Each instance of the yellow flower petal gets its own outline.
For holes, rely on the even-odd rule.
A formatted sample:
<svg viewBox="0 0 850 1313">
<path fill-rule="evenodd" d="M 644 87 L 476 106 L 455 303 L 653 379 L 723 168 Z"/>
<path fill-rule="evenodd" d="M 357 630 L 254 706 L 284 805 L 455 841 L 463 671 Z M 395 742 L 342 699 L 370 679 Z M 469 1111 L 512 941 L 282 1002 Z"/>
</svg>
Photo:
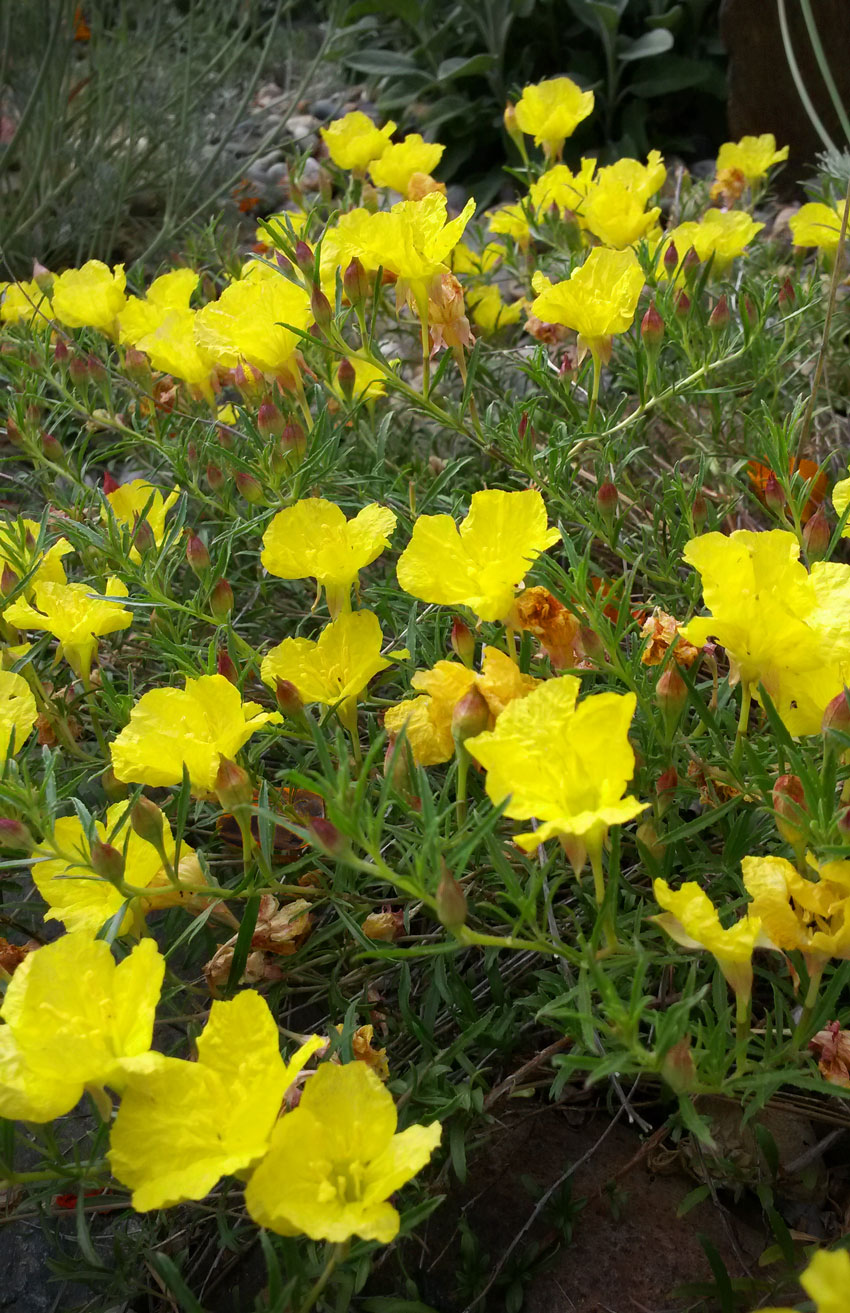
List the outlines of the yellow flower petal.
<svg viewBox="0 0 850 1313">
<path fill-rule="evenodd" d="M 32 691 L 24 678 L 20 674 L 0 669 L 0 750 L 5 755 L 15 755 L 20 749 L 35 725 L 38 715 L 38 711 Z"/>
<path fill-rule="evenodd" d="M 390 509 L 374 504 L 367 505 L 348 522 L 339 506 L 320 498 L 306 498 L 274 515 L 263 537 L 262 563 L 271 574 L 287 579 L 315 577 L 319 586 L 325 588 L 332 617 L 350 606 L 350 587 L 357 582 L 360 569 L 373 562 L 389 544 L 389 538 L 395 528 L 396 516 Z"/>
</svg>

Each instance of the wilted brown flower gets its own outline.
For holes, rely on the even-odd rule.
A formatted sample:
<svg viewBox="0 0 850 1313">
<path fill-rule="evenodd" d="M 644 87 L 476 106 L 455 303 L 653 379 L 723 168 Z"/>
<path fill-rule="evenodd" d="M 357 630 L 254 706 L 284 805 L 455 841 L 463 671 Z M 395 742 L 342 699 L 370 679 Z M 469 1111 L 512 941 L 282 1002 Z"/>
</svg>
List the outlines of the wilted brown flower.
<svg viewBox="0 0 850 1313">
<path fill-rule="evenodd" d="M 809 1047 L 818 1058 L 818 1066 L 821 1074 L 827 1081 L 843 1088 L 850 1088 L 850 1031 L 842 1030 L 838 1021 L 832 1021 L 826 1028 L 815 1035 L 810 1042 Z"/>
<path fill-rule="evenodd" d="M 537 638 L 543 651 L 549 658 L 554 670 L 575 667 L 583 655 L 579 638 L 580 622 L 568 609 L 544 587 L 536 586 L 526 589 L 517 596 L 508 622 L 512 628 L 529 631 Z"/>
<path fill-rule="evenodd" d="M 641 655 L 642 664 L 654 666 L 662 663 L 669 648 L 673 645 L 673 659 L 678 665 L 689 667 L 696 661 L 701 650 L 680 635 L 678 623 L 673 616 L 656 607 L 651 616 L 647 618 L 641 629 L 641 638 L 649 639 Z"/>
</svg>

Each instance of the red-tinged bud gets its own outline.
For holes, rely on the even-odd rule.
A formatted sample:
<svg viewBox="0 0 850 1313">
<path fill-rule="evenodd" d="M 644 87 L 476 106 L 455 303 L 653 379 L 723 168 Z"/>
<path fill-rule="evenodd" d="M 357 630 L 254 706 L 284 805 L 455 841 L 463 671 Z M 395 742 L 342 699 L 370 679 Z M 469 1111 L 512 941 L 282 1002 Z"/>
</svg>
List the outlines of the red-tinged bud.
<svg viewBox="0 0 850 1313">
<path fill-rule="evenodd" d="M 308 828 L 313 844 L 327 856 L 336 859 L 342 858 L 349 850 L 349 841 L 337 828 L 332 822 L 324 818 L 317 817 L 310 820 Z"/>
<path fill-rule="evenodd" d="M 217 673 L 227 679 L 232 685 L 238 685 L 238 672 L 235 665 L 226 648 L 220 648 L 217 653 L 216 663 Z"/>
<path fill-rule="evenodd" d="M 682 263 L 682 272 L 688 282 L 693 280 L 700 265 L 700 259 L 693 245 L 686 253 Z"/>
<path fill-rule="evenodd" d="M 443 864 L 442 874 L 436 892 L 436 910 L 439 921 L 449 932 L 454 933 L 465 925 L 467 918 L 467 901 L 462 887 Z"/>
<path fill-rule="evenodd" d="M 250 808 L 253 798 L 253 788 L 250 777 L 247 772 L 232 760 L 221 756 L 214 784 L 214 791 L 220 804 L 225 811 L 235 815 Z"/>
<path fill-rule="evenodd" d="M 156 544 L 152 528 L 146 519 L 137 519 L 134 525 L 131 539 L 134 547 L 141 553 L 154 549 Z"/>
<path fill-rule="evenodd" d="M 415 764 L 412 750 L 408 740 L 401 741 L 395 737 L 390 737 L 385 754 L 383 766 L 384 777 L 389 779 L 396 791 L 410 803 L 415 798 Z"/>
<path fill-rule="evenodd" d="M 251 504 L 258 504 L 264 501 L 264 494 L 262 485 L 256 477 L 247 471 L 237 470 L 234 477 L 236 486 L 241 496 Z"/>
<path fill-rule="evenodd" d="M 203 540 L 196 534 L 190 532 L 186 544 L 186 556 L 189 566 L 198 578 L 202 578 L 210 565 L 210 558 L 208 550 Z"/>
<path fill-rule="evenodd" d="M 656 782 L 656 792 L 658 800 L 660 814 L 663 815 L 673 801 L 679 781 L 676 769 L 671 766 L 660 774 Z"/>
<path fill-rule="evenodd" d="M 285 417 L 273 401 L 268 400 L 263 402 L 259 408 L 257 419 L 257 427 L 260 434 L 264 439 L 275 438 L 280 438 L 284 430 L 286 423 Z"/>
<path fill-rule="evenodd" d="M 318 286 L 314 286 L 311 295 L 311 309 L 316 326 L 321 330 L 330 325 L 333 317 L 332 307 L 327 297 Z"/>
<path fill-rule="evenodd" d="M 354 366 L 345 356 L 340 363 L 337 372 L 337 380 L 341 391 L 344 397 L 349 400 L 352 398 L 356 381 L 356 376 Z"/>
<path fill-rule="evenodd" d="M 772 799 L 775 823 L 781 838 L 798 852 L 805 848 L 808 811 L 802 781 L 796 775 L 788 774 L 778 777 L 772 791 Z"/>
<path fill-rule="evenodd" d="M 803 547 L 810 562 L 824 561 L 828 553 L 831 536 L 830 526 L 822 503 L 803 528 Z"/>
<path fill-rule="evenodd" d="M 6 421 L 6 435 L 10 443 L 16 446 L 22 445 L 23 441 L 23 436 L 17 423 L 13 417 L 9 415 Z"/>
<path fill-rule="evenodd" d="M 106 367 L 99 357 L 93 355 L 89 355 L 86 362 L 87 373 L 91 381 L 96 384 L 101 384 L 106 380 L 107 374 Z"/>
<path fill-rule="evenodd" d="M 48 432 L 42 433 L 41 443 L 42 451 L 45 458 L 55 464 L 64 464 L 65 460 L 65 454 L 57 438 L 52 434 Z"/>
<path fill-rule="evenodd" d="M 839 812 L 836 819 L 836 826 L 843 840 L 850 842 L 850 806 L 844 806 Z"/>
<path fill-rule="evenodd" d="M 200 460 L 200 455 L 197 447 L 195 443 L 191 441 L 187 444 L 186 453 L 186 462 L 191 470 L 196 471 L 199 466 Z"/>
<path fill-rule="evenodd" d="M 98 840 L 91 846 L 91 867 L 97 875 L 113 884 L 119 884 L 123 881 L 125 862 L 123 854 L 111 844 Z"/>
<path fill-rule="evenodd" d="M 691 506 L 691 515 L 695 533 L 701 533 L 706 523 L 708 510 L 707 501 L 704 494 L 701 489 L 698 489 L 693 498 Z"/>
<path fill-rule="evenodd" d="M 76 354 L 71 356 L 68 366 L 69 381 L 76 386 L 84 386 L 89 380 L 89 373 L 86 360 L 82 357 Z"/>
<path fill-rule="evenodd" d="M 214 493 L 221 491 L 225 483 L 225 475 L 221 468 L 211 462 L 206 469 L 206 480 L 210 490 Z"/>
<path fill-rule="evenodd" d="M 651 820 L 645 820 L 636 827 L 636 838 L 639 844 L 643 846 L 656 862 L 662 859 L 664 852 L 664 842 L 660 837 L 655 823 Z"/>
<path fill-rule="evenodd" d="M 25 420 L 28 425 L 35 428 L 39 425 L 42 417 L 42 410 L 40 406 L 35 403 L 29 403 L 25 410 Z"/>
<path fill-rule="evenodd" d="M 765 483 L 764 492 L 764 501 L 768 509 L 778 516 L 784 515 L 786 504 L 785 492 L 775 475 L 771 470 Z"/>
<path fill-rule="evenodd" d="M 8 563 L 4 563 L 2 574 L 0 577 L 0 592 L 3 596 L 7 596 L 16 588 L 20 581 L 18 574 L 12 568 Z"/>
<path fill-rule="evenodd" d="M 295 263 L 308 280 L 312 281 L 315 267 L 315 259 L 314 252 L 306 241 L 300 239 L 295 243 L 294 252 Z"/>
<path fill-rule="evenodd" d="M 740 298 L 739 307 L 741 319 L 745 330 L 749 331 L 756 325 L 758 317 L 756 306 L 752 299 L 747 296 Z"/>
<path fill-rule="evenodd" d="M 778 295 L 778 305 L 780 310 L 785 311 L 793 307 L 796 301 L 796 295 L 790 279 L 787 276 L 780 288 Z"/>
<path fill-rule="evenodd" d="M 224 450 L 229 451 L 234 448 L 234 436 L 229 427 L 220 423 L 217 427 L 217 436 L 219 444 Z"/>
<path fill-rule="evenodd" d="M 691 309 L 691 300 L 683 289 L 678 292 L 674 304 L 674 312 L 677 318 L 684 319 L 689 316 Z"/>
<path fill-rule="evenodd" d="M 64 338 L 58 337 L 54 344 L 53 358 L 57 367 L 64 370 L 68 365 L 70 357 L 70 350 Z"/>
<path fill-rule="evenodd" d="M 142 352 L 134 348 L 128 348 L 124 357 L 124 372 L 129 379 L 141 385 L 148 384 L 152 377 L 151 367 L 147 356 Z"/>
<path fill-rule="evenodd" d="M 140 796 L 130 812 L 130 821 L 133 831 L 144 841 L 150 844 L 159 851 L 163 845 L 163 833 L 165 822 L 164 814 L 156 803 L 144 796 Z"/>
<path fill-rule="evenodd" d="M 213 615 L 217 620 L 226 620 L 233 610 L 234 598 L 232 588 L 226 578 L 222 577 L 215 582 L 210 595 L 210 608 Z"/>
<path fill-rule="evenodd" d="M 724 331 L 728 326 L 730 322 L 730 313 L 726 294 L 722 294 L 713 308 L 709 317 L 708 324 L 710 330 L 718 333 Z"/>
<path fill-rule="evenodd" d="M 460 617 L 454 617 L 452 625 L 450 640 L 452 649 L 456 655 L 468 668 L 472 668 L 475 654 L 475 639 L 471 630 Z"/>
<path fill-rule="evenodd" d="M 665 330 L 664 321 L 653 301 L 645 313 L 641 322 L 641 335 L 643 343 L 650 353 L 657 353 L 663 341 Z"/>
<path fill-rule="evenodd" d="M 358 258 L 354 257 L 346 267 L 343 277 L 343 288 L 350 305 L 355 306 L 362 304 L 371 295 L 371 281 Z"/>
<path fill-rule="evenodd" d="M 661 1062 L 660 1073 L 663 1079 L 676 1094 L 685 1094 L 694 1089 L 697 1082 L 697 1071 L 691 1053 L 691 1035 L 685 1035 L 667 1051 Z"/>
<path fill-rule="evenodd" d="M 657 681 L 655 693 L 656 701 L 663 713 L 669 735 L 675 730 L 687 700 L 687 687 L 674 662 L 666 667 Z"/>
<path fill-rule="evenodd" d="M 463 744 L 466 740 L 483 732 L 488 728 L 490 713 L 487 701 L 477 687 L 473 686 L 454 706 L 451 724 L 453 738 L 456 744 Z"/>
<path fill-rule="evenodd" d="M 34 840 L 27 826 L 19 820 L 10 818 L 0 818 L 0 849 L 29 853 L 33 851 L 36 845 Z"/>
<path fill-rule="evenodd" d="M 598 488 L 596 496 L 597 508 L 602 519 L 609 530 L 612 528 L 618 511 L 619 496 L 615 485 L 609 481 L 604 481 Z"/>
<path fill-rule="evenodd" d="M 297 460 L 302 459 L 306 451 L 307 441 L 305 432 L 301 425 L 294 421 L 290 421 L 286 425 L 281 436 L 279 446 L 282 457 L 291 457 Z"/>
<path fill-rule="evenodd" d="M 302 699 L 296 686 L 292 681 L 277 678 L 275 686 L 275 696 L 278 707 L 282 714 L 292 720 L 303 720 L 304 709 Z"/>
<path fill-rule="evenodd" d="M 523 132 L 518 123 L 515 106 L 510 102 L 508 102 L 504 111 L 503 120 L 505 131 L 517 146 L 520 152 L 524 154 L 525 149 Z"/>
<path fill-rule="evenodd" d="M 669 276 L 676 270 L 679 264 L 679 255 L 675 243 L 671 240 L 664 254 L 663 263 L 666 270 Z"/>
<path fill-rule="evenodd" d="M 120 486 L 119 482 L 107 471 L 103 474 L 102 489 L 105 497 L 115 492 Z"/>
<path fill-rule="evenodd" d="M 834 731 L 850 735 L 850 690 L 846 687 L 829 702 L 823 714 L 821 730 L 824 735 Z"/>
<path fill-rule="evenodd" d="M 583 625 L 579 628 L 578 640 L 585 659 L 600 665 L 604 664 L 606 655 L 604 645 L 601 638 L 591 627 Z"/>
<path fill-rule="evenodd" d="M 114 803 L 122 801 L 130 795 L 130 786 L 118 779 L 112 767 L 108 767 L 101 775 L 101 786 L 109 802 Z"/>
</svg>

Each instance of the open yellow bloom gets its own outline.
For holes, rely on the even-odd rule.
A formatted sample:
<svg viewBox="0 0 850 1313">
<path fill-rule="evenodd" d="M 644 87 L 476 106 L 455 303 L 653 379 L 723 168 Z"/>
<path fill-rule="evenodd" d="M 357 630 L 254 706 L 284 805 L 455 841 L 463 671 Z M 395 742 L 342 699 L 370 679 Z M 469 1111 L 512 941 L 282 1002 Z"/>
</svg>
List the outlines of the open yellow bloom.
<svg viewBox="0 0 850 1313">
<path fill-rule="evenodd" d="M 57 818 L 52 833 L 35 850 L 32 869 L 33 880 L 48 907 L 44 920 L 60 920 L 68 931 L 84 930 L 94 935 L 126 904 L 126 898 L 110 881 L 98 876 L 91 866 L 91 854 L 83 825 L 77 816 Z M 108 842 L 122 853 L 125 861 L 124 881 L 132 887 L 151 890 L 150 898 L 140 899 L 139 914 L 141 919 L 147 910 L 179 903 L 185 898 L 169 879 L 156 846 L 141 837 L 131 828 L 127 804 L 119 802 L 108 808 L 105 823 L 95 820 L 95 832 L 101 842 Z M 181 842 L 178 875 L 193 884 L 202 884 L 202 873 L 193 848 Z M 162 848 L 172 866 L 176 853 L 176 845 L 169 824 L 162 814 Z M 117 933 L 128 934 L 138 923 L 133 911 L 128 907 Z"/>
<path fill-rule="evenodd" d="M 603 247 L 592 249 L 583 265 L 573 270 L 568 280 L 552 285 L 538 270 L 533 279 L 534 290 L 538 293 L 531 307 L 531 313 L 544 322 L 563 325 L 576 331 L 580 350 L 590 350 L 596 360 L 610 357 L 611 336 L 628 330 L 632 323 L 644 282 L 644 274 L 633 250 L 616 251 Z"/>
<path fill-rule="evenodd" d="M 816 247 L 831 255 L 837 250 L 846 202 L 842 201 L 835 207 L 815 202 L 804 204 L 795 215 L 790 218 L 789 225 L 794 245 L 801 247 Z"/>
<path fill-rule="evenodd" d="M 565 138 L 572 135 L 578 125 L 592 113 L 595 99 L 592 91 L 584 91 L 568 77 L 558 77 L 525 87 L 515 107 L 516 123 L 524 134 L 533 136 L 536 145 L 542 146 L 548 158 L 559 158 Z"/>
<path fill-rule="evenodd" d="M 284 579 L 316 578 L 318 589 L 325 588 L 331 618 L 350 608 L 350 588 L 357 583 L 360 570 L 378 558 L 387 546 L 396 523 L 396 516 L 391 510 L 373 503 L 363 508 L 350 521 L 336 504 L 320 498 L 306 498 L 278 512 L 269 524 L 263 537 L 262 563 L 271 574 Z"/>
<path fill-rule="evenodd" d="M 150 527 L 157 548 L 165 537 L 165 520 L 167 512 L 180 496 L 179 489 L 174 489 L 164 497 L 160 491 L 143 479 L 133 479 L 106 494 L 106 499 L 116 519 L 134 532 L 141 516 Z M 131 546 L 129 554 L 130 560 L 140 563 L 141 556 L 136 546 Z"/>
<path fill-rule="evenodd" d="M 760 919 L 766 935 L 775 947 L 787 951 L 795 949 L 802 951 L 810 963 L 822 965 L 828 958 L 850 959 L 850 861 L 829 862 L 820 868 L 818 881 L 804 878 L 789 861 L 779 856 L 761 857 L 750 856 L 742 860 L 743 883 L 752 899 L 751 913 Z"/>
<path fill-rule="evenodd" d="M 844 1249 L 833 1251 L 821 1250 L 816 1253 L 800 1278 L 800 1284 L 815 1303 L 815 1313 L 847 1313 L 848 1297 L 850 1290 L 850 1253 Z M 796 1313 L 792 1308 L 763 1308 L 760 1313 Z"/>
<path fill-rule="evenodd" d="M 392 120 L 379 129 L 363 111 L 351 111 L 341 118 L 331 122 L 327 128 L 321 128 L 320 132 L 333 162 L 343 169 L 354 171 L 362 174 L 370 163 L 381 156 L 387 148 L 397 125 Z"/>
<path fill-rule="evenodd" d="M 392 663 L 380 655 L 383 639 L 378 618 L 370 611 L 345 611 L 324 628 L 316 641 L 305 638 L 286 638 L 264 657 L 261 666 L 261 679 L 273 689 L 278 679 L 287 680 L 294 684 L 303 702 L 335 707 L 340 720 L 352 734 L 356 731 L 356 700 L 373 676 Z"/>
<path fill-rule="evenodd" d="M 523 250 L 527 248 L 531 239 L 531 220 L 527 208 L 519 203 L 515 203 L 502 206 L 491 212 L 488 228 L 489 232 L 495 235 L 502 235 L 510 237 Z"/>
<path fill-rule="evenodd" d="M 71 1110 L 88 1087 L 96 1091 L 106 1085 L 121 1090 L 125 1061 L 150 1050 L 154 1017 L 164 972 L 164 961 L 152 939 L 144 939 L 117 965 L 108 944 L 84 932 L 69 934 L 28 954 L 10 980 L 0 1012 L 4 1025 L 0 1025 L 0 1117 L 45 1123 Z"/>
<path fill-rule="evenodd" d="M 452 718 L 455 706 L 473 687 L 485 698 L 490 714 L 490 728 L 508 703 L 529 693 L 541 681 L 520 671 L 518 665 L 503 652 L 493 647 L 484 647 L 481 672 L 477 673 L 458 662 L 441 660 L 430 670 L 418 672 L 412 678 L 412 687 L 424 695 L 406 700 L 385 711 L 384 724 L 389 734 L 396 735 L 404 730 L 415 759 L 420 765 L 429 766 L 451 760 L 455 750 L 452 728 Z"/>
<path fill-rule="evenodd" d="M 31 690 L 25 679 L 19 674 L 5 670 L 0 670 L 0 749 L 5 757 L 9 755 L 14 756 L 20 749 L 35 725 L 38 715 L 37 707 Z"/>
<path fill-rule="evenodd" d="M 29 281 L 0 283 L 0 323 L 15 324 L 23 322 L 29 324 L 45 323 L 51 316 L 50 298 L 35 279 Z"/>
<path fill-rule="evenodd" d="M 71 545 L 63 536 L 50 546 L 37 551 L 37 544 L 41 530 L 40 524 L 34 520 L 22 518 L 15 520 L 0 520 L 0 574 L 6 569 L 12 571 L 19 580 L 32 573 L 25 590 L 27 596 L 31 596 L 33 588 L 38 584 L 48 582 L 65 584 L 66 577 L 61 559 L 73 550 Z"/>
<path fill-rule="evenodd" d="M 472 494 L 469 512 L 458 528 L 450 515 L 421 515 L 415 522 L 411 539 L 399 560 L 397 570 L 398 583 L 407 592 L 425 602 L 467 606 L 483 621 L 503 620 L 511 609 L 515 591 L 539 555 L 560 539 L 560 530 L 547 527 L 546 507 L 539 492 L 531 489 L 513 492 L 486 490 Z"/>
<path fill-rule="evenodd" d="M 665 913 L 652 917 L 675 942 L 686 948 L 707 950 L 714 956 L 726 980 L 741 1002 L 748 1002 L 751 996 L 753 976 L 752 957 L 754 948 L 763 942 L 761 923 L 757 916 L 744 916 L 727 930 L 722 926 L 717 912 L 709 897 L 696 882 L 686 882 L 677 890 L 673 891 L 664 879 L 656 878 L 653 884 L 654 895 Z"/>
<path fill-rule="evenodd" d="M 601 843 L 609 826 L 630 820 L 646 808 L 633 796 L 622 796 L 634 772 L 634 754 L 627 735 L 636 704 L 635 696 L 606 693 L 590 696 L 577 705 L 580 680 L 569 675 L 547 680 L 524 697 L 511 702 L 499 716 L 494 730 L 466 740 L 466 749 L 487 770 L 486 791 L 494 805 L 507 801 L 504 815 L 520 820 L 538 819 L 541 823 L 537 831 L 518 835 L 514 841 L 527 852 L 554 836 L 578 840 L 588 848 Z"/>
<path fill-rule="evenodd" d="M 369 165 L 368 171 L 376 186 L 389 188 L 406 197 L 411 177 L 417 173 L 430 175 L 440 162 L 446 147 L 440 144 L 425 142 L 420 134 L 414 133 L 406 136 L 402 142 L 387 146 L 383 153 Z"/>
<path fill-rule="evenodd" d="M 469 309 L 475 325 L 488 334 L 493 333 L 507 326 L 518 322 L 527 303 L 523 297 L 509 303 L 504 301 L 499 287 L 494 284 L 473 289 L 468 296 Z"/>
<path fill-rule="evenodd" d="M 680 632 L 698 648 L 711 636 L 725 648 L 730 662 L 730 682 L 741 682 L 748 694 L 758 698 L 758 685 L 762 683 L 791 734 L 818 734 L 825 707 L 850 679 L 850 634 L 846 622 L 850 600 L 850 565 L 816 562 L 809 572 L 799 560 L 800 548 L 795 535 L 783 529 L 759 532 L 740 530 L 731 534 L 711 533 L 689 541 L 683 558 L 701 573 L 704 599 L 712 617 L 692 619 Z"/>
<path fill-rule="evenodd" d="M 475 250 L 461 241 L 455 247 L 451 254 L 451 270 L 457 275 L 481 276 L 491 271 L 504 256 L 505 252 L 502 243 L 488 243 L 480 250 Z"/>
<path fill-rule="evenodd" d="M 112 576 L 107 581 L 104 596 L 95 595 L 94 585 L 46 582 L 35 585 L 33 604 L 20 597 L 5 608 L 3 615 L 8 622 L 22 629 L 47 631 L 59 640 L 57 657 L 64 657 L 77 675 L 87 683 L 97 648 L 98 638 L 129 627 L 133 619 L 132 612 L 113 599 L 126 598 L 129 590 L 119 578 Z"/>
<path fill-rule="evenodd" d="M 770 132 L 759 136 L 745 136 L 737 142 L 727 142 L 721 145 L 716 162 L 716 171 L 717 175 L 730 170 L 738 171 L 751 184 L 766 176 L 773 165 L 788 159 L 789 147 L 777 149 L 775 136 Z"/>
<path fill-rule="evenodd" d="M 168 688 L 153 689 L 143 695 L 132 709 L 129 723 L 119 734 L 111 746 L 112 767 L 119 781 L 142 783 L 155 787 L 181 784 L 185 763 L 195 795 L 213 791 L 221 758 L 233 759 L 250 737 L 266 723 L 281 723 L 280 713 L 265 712 L 256 702 L 243 702 L 238 689 L 223 676 L 216 674 L 186 680 L 184 689 Z"/>
<path fill-rule="evenodd" d="M 116 265 L 112 270 L 100 260 L 89 260 L 80 269 L 69 269 L 54 278 L 51 295 L 53 314 L 59 321 L 72 328 L 92 327 L 110 336 L 114 336 L 117 328 L 117 318 L 126 303 L 124 264 Z"/>
<path fill-rule="evenodd" d="M 354 1235 L 387 1244 L 397 1235 L 401 1218 L 388 1199 L 426 1164 L 441 1138 L 440 1124 L 414 1125 L 398 1133 L 394 1101 L 375 1073 L 363 1062 L 354 1061 L 345 1065 L 323 1064 L 308 1081 L 298 1107 L 281 1118 L 272 1132 L 270 1149 L 254 1172 L 246 1190 L 247 1210 L 257 1224 L 283 1235 L 305 1234 L 314 1239 L 341 1243 Z"/>
<path fill-rule="evenodd" d="M 713 256 L 712 273 L 721 274 L 727 270 L 733 259 L 742 254 L 746 247 L 763 228 L 764 224 L 755 222 L 745 211 L 725 211 L 717 209 L 708 209 L 700 220 L 683 222 L 665 234 L 658 270 L 666 276 L 662 255 L 672 241 L 681 260 L 693 247 L 700 261 L 704 262 Z"/>
<path fill-rule="evenodd" d="M 119 1112 L 111 1132 L 109 1158 L 112 1174 L 133 1190 L 132 1205 L 138 1211 L 149 1211 L 203 1198 L 223 1176 L 249 1171 L 265 1152 L 287 1088 L 325 1040 L 317 1035 L 301 1047 L 287 1065 L 280 1056 L 278 1027 L 265 1000 L 253 990 L 244 990 L 231 1001 L 213 1001 L 206 1027 L 197 1041 L 196 1063 L 151 1053 L 130 1063 Z"/>
<path fill-rule="evenodd" d="M 645 165 L 635 158 L 624 157 L 611 164 L 600 169 L 596 177 L 597 183 L 603 187 L 613 183 L 628 190 L 645 205 L 656 192 L 663 186 L 667 173 L 666 167 L 659 151 L 653 149 L 648 155 Z"/>
<path fill-rule="evenodd" d="M 199 280 L 199 274 L 188 268 L 178 268 L 160 276 L 152 282 L 144 298 L 130 296 L 120 313 L 118 320 L 119 342 L 123 345 L 138 346 L 139 342 L 162 325 L 171 315 L 188 313 L 190 300 Z"/>
<path fill-rule="evenodd" d="M 557 164 L 542 174 L 529 188 L 529 197 L 535 213 L 540 215 L 554 206 L 562 217 L 569 213 L 579 213 L 591 187 L 596 164 L 594 159 L 582 158 L 579 173 L 574 173 L 566 164 Z"/>
<path fill-rule="evenodd" d="M 647 211 L 642 197 L 615 180 L 607 180 L 591 188 L 582 206 L 581 223 L 605 245 L 618 249 L 631 246 L 649 235 L 656 226 L 660 212 L 659 206 Z"/>
<path fill-rule="evenodd" d="M 304 287 L 290 281 L 277 271 L 260 266 L 258 273 L 251 267 L 245 276 L 229 284 L 217 300 L 205 306 L 195 314 L 193 328 L 195 344 L 203 356 L 228 369 L 246 363 L 261 373 L 273 377 L 291 378 L 297 371 L 295 356 L 301 340 L 293 329 L 306 330 L 312 319 L 309 294 Z"/>
</svg>

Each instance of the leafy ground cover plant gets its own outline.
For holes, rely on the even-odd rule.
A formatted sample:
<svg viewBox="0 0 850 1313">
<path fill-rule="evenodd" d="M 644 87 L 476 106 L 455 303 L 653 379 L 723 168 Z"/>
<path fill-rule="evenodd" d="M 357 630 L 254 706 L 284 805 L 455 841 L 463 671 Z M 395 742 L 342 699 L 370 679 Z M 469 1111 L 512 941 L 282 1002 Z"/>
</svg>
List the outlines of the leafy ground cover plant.
<svg viewBox="0 0 850 1313">
<path fill-rule="evenodd" d="M 516 200 L 484 214 L 450 214 L 436 171 L 442 148 L 353 112 L 324 130 L 334 183 L 314 208 L 273 215 L 238 259 L 206 243 L 143 286 L 97 259 L 2 290 L 6 516 L 0 529 L 3 912 L 0 1102 L 3 1175 L 12 1209 L 48 1220 L 72 1199 L 77 1248 L 57 1269 L 134 1308 L 204 1309 L 214 1293 L 209 1254 L 262 1252 L 255 1309 L 427 1309 L 405 1238 L 432 1213 L 491 1123 L 493 1102 L 525 1072 L 556 1102 L 571 1090 L 596 1091 L 647 1133 L 700 1157 L 704 1184 L 753 1185 L 777 1238 L 761 1271 L 733 1283 L 712 1250 L 715 1286 L 694 1286 L 703 1308 L 749 1308 L 793 1292 L 796 1269 L 821 1313 L 840 1308 L 848 1273 L 839 1217 L 817 1245 L 778 1212 L 780 1161 L 759 1116 L 783 1097 L 830 1101 L 842 1126 L 848 1077 L 847 1034 L 850 579 L 844 544 L 850 489 L 839 437 L 847 362 L 841 277 L 847 204 L 827 194 L 798 211 L 785 239 L 762 207 L 770 174 L 785 152 L 768 136 L 723 146 L 711 184 L 668 173 L 662 157 L 560 163 L 565 138 L 592 112 L 593 98 L 565 78 L 527 87 L 505 118 L 525 161 Z M 512 1246 L 469 1286 L 476 1259 L 464 1242 L 467 1307 L 521 1307 L 525 1280 Z M 768 1173 L 727 1175 L 718 1106 L 757 1135 Z M 540 1200 L 556 1209 L 555 1243 L 580 1224 L 562 1177 Z"/>
</svg>

